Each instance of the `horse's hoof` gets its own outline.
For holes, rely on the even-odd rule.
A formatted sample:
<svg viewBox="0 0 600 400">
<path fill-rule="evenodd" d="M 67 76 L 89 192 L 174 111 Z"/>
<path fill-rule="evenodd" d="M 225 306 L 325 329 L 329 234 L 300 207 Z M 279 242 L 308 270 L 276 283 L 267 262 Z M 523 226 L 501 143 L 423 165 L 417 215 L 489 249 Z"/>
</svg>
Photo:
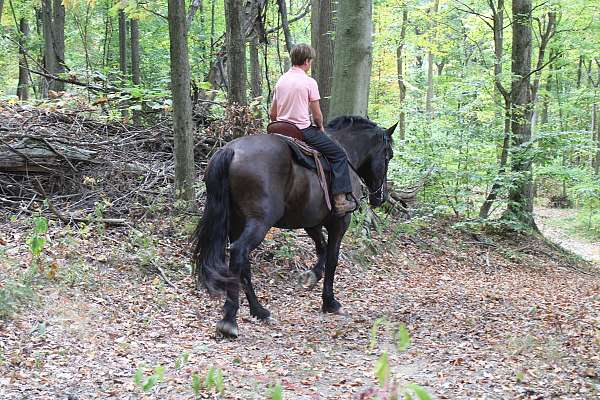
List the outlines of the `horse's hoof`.
<svg viewBox="0 0 600 400">
<path fill-rule="evenodd" d="M 308 291 L 310 291 L 315 287 L 318 282 L 317 276 L 316 275 L 311 269 L 300 274 L 299 279 L 299 281 L 302 287 Z"/>
<path fill-rule="evenodd" d="M 346 315 L 342 310 L 341 304 L 335 300 L 333 300 L 333 301 L 327 304 L 324 303 L 322 307 L 322 312 L 325 313 L 330 313 L 338 315 Z"/>
<path fill-rule="evenodd" d="M 238 330 L 237 325 L 238 324 L 229 322 L 229 321 L 222 320 L 217 323 L 217 327 L 216 328 L 218 333 L 219 333 L 225 337 L 234 339 L 238 337 Z"/>
<path fill-rule="evenodd" d="M 269 319 L 270 317 L 270 312 L 267 310 L 261 307 L 253 310 L 249 310 L 251 315 L 259 320 L 264 321 Z"/>
</svg>

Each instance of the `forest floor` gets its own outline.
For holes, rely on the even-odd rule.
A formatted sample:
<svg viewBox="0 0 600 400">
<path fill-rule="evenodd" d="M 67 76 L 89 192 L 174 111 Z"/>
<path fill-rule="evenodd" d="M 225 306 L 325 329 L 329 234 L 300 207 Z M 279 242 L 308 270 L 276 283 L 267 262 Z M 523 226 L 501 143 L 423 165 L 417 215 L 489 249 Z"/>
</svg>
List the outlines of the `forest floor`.
<svg viewBox="0 0 600 400">
<path fill-rule="evenodd" d="M 348 315 L 323 315 L 320 311 L 320 291 L 299 289 L 295 276 L 316 261 L 308 237 L 298 232 L 273 231 L 254 256 L 254 282 L 260 299 L 276 320 L 271 325 L 253 320 L 244 301 L 239 314 L 240 339 L 226 340 L 215 336 L 215 323 L 220 317 L 223 302 L 193 290 L 187 238 L 192 227 L 189 215 L 158 218 L 130 227 L 105 229 L 97 226 L 68 227 L 51 224 L 40 264 L 45 268 L 26 281 L 34 296 L 21 294 L 22 307 L 7 320 L 0 320 L 0 399 L 194 399 L 192 383 L 195 372 L 203 382 L 211 366 L 223 374 L 223 395 L 201 388 L 198 398 L 251 399 L 277 398 L 268 394 L 270 386 L 281 383 L 285 399 L 333 399 L 370 398 L 378 385 L 373 370 L 382 353 L 388 351 L 391 376 L 399 388 L 412 382 L 421 385 L 436 399 L 591 399 L 600 397 L 600 268 L 570 256 L 540 238 L 516 234 L 507 236 L 491 233 L 476 237 L 452 227 L 449 220 L 394 225 L 370 242 L 356 234 L 346 236 L 334 291 Z M 6 296 L 15 282 L 28 274 L 32 260 L 26 241 L 31 234 L 30 221 L 22 219 L 0 223 L 0 287 Z M 403 352 L 393 346 L 397 324 L 404 324 L 411 335 L 411 345 Z M 387 322 L 371 333 L 376 320 L 384 316 Z"/>
</svg>

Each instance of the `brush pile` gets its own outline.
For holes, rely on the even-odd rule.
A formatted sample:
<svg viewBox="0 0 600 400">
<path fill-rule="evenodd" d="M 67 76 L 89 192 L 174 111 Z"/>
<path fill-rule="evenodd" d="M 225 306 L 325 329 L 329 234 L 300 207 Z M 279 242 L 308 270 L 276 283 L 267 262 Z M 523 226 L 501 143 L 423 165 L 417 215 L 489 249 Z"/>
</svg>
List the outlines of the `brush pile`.
<svg viewBox="0 0 600 400">
<path fill-rule="evenodd" d="M 62 219 L 83 219 L 93 215 L 114 218 L 139 218 L 162 204 L 172 204 L 174 173 L 173 151 L 174 141 L 170 113 L 165 113 L 154 117 L 153 123 L 146 126 L 135 126 L 120 122 L 107 122 L 100 119 L 96 109 L 84 109 L 60 111 L 51 105 L 44 108 L 0 102 L 0 215 L 31 214 L 41 207 L 44 201 Z M 216 149 L 237 136 L 260 133 L 263 127 L 262 121 L 246 108 L 232 106 L 225 108 L 223 118 L 211 121 L 210 125 L 197 127 L 194 139 L 194 152 L 199 179 L 207 160 Z"/>
</svg>

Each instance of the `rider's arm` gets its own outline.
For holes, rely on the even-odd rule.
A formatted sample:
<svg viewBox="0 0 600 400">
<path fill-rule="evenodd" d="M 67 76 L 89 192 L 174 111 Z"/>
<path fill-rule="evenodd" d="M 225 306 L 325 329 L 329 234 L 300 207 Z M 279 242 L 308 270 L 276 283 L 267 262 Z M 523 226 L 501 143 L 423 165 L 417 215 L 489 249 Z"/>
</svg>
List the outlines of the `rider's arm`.
<svg viewBox="0 0 600 400">
<path fill-rule="evenodd" d="M 276 98 L 277 97 L 273 96 L 273 100 L 271 106 L 269 114 L 270 120 L 273 122 L 277 120 L 277 107 Z"/>
<path fill-rule="evenodd" d="M 322 112 L 321 112 L 319 100 L 317 100 L 309 102 L 309 108 L 312 115 L 314 124 L 322 131 L 324 132 L 323 119 Z"/>
</svg>

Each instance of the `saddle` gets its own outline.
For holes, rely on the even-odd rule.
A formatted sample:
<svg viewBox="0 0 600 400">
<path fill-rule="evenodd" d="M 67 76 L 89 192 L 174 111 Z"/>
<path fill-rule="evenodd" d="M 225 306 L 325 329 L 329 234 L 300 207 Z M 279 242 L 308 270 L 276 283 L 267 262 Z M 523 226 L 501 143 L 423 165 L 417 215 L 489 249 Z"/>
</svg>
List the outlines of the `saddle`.
<svg viewBox="0 0 600 400">
<path fill-rule="evenodd" d="M 270 122 L 267 128 L 267 133 L 277 135 L 287 141 L 298 162 L 305 167 L 312 169 L 316 169 L 320 185 L 323 190 L 327 207 L 331 212 L 332 208 L 330 197 L 327 178 L 325 174 L 325 169 L 321 158 L 322 156 L 320 152 L 304 142 L 302 132 L 298 127 L 291 123 L 283 121 Z M 308 162 L 303 155 L 309 157 L 314 164 Z"/>
</svg>

